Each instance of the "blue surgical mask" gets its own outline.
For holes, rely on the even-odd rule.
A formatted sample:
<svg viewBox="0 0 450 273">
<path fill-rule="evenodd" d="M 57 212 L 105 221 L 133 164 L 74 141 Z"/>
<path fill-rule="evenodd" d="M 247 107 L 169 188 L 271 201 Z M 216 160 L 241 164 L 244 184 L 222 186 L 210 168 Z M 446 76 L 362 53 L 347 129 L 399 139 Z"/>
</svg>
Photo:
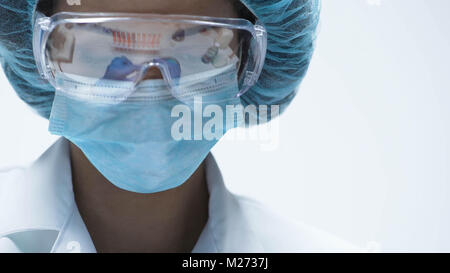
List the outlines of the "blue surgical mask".
<svg viewBox="0 0 450 273">
<path fill-rule="evenodd" d="M 129 191 L 141 193 L 153 193 L 168 190 L 181 185 L 192 175 L 219 139 L 206 139 L 194 140 L 194 130 L 191 130 L 192 139 L 175 140 L 172 132 L 174 123 L 180 120 L 180 116 L 173 116 L 174 107 L 184 106 L 184 109 L 190 109 L 190 115 L 184 118 L 191 119 L 191 124 L 200 119 L 204 125 L 210 118 L 194 110 L 201 99 L 202 108 L 213 104 L 225 113 L 227 105 L 240 105 L 240 100 L 234 96 L 238 87 L 236 70 L 232 68 L 217 75 L 212 74 L 200 80 L 190 82 L 181 87 L 175 98 L 162 80 L 151 80 L 142 82 L 133 93 L 123 95 L 123 86 L 102 85 L 94 82 L 91 86 L 76 86 L 76 79 L 70 79 L 74 84 L 73 88 L 56 91 L 50 119 L 49 131 L 53 134 L 63 136 L 79 147 L 98 171 L 117 187 Z M 233 120 L 233 124 L 224 124 L 221 129 L 223 134 L 231 127 L 236 126 L 242 122 L 237 115 Z M 59 75 L 57 80 L 68 81 L 67 76 Z"/>
</svg>

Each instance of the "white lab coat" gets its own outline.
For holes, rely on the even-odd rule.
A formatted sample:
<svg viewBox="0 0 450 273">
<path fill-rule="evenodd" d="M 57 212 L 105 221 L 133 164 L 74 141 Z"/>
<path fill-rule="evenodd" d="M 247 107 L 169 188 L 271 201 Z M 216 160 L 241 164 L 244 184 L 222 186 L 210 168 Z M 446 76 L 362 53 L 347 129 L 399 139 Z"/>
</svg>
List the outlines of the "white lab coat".
<svg viewBox="0 0 450 273">
<path fill-rule="evenodd" d="M 61 138 L 29 167 L 12 169 L 0 173 L 0 252 L 97 252 L 75 203 L 72 187 L 68 140 Z M 263 205 L 251 199 L 233 194 L 226 189 L 219 169 L 212 155 L 206 158 L 206 177 L 210 195 L 209 206 L 209 219 L 192 252 L 212 253 L 217 252 L 324 252 L 359 251 L 357 248 L 331 235 L 278 215 Z"/>
</svg>

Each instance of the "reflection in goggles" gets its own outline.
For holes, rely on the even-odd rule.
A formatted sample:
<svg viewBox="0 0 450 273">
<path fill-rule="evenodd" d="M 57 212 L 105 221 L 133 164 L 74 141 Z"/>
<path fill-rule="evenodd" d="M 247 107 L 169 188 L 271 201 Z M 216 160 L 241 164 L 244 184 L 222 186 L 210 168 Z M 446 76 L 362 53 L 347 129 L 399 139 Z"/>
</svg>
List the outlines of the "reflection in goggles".
<svg viewBox="0 0 450 273">
<path fill-rule="evenodd" d="M 134 65 L 129 59 L 124 56 L 120 57 L 117 57 L 112 60 L 111 64 L 109 64 L 106 70 L 106 72 L 103 78 L 103 79 L 114 80 L 122 80 L 120 81 L 127 80 L 134 80 L 128 78 L 129 75 L 139 70 L 139 66 Z"/>
<path fill-rule="evenodd" d="M 204 33 L 211 27 L 200 26 L 196 26 L 194 27 L 186 28 L 177 30 L 173 35 L 172 38 L 175 41 L 179 42 L 184 41 L 185 37 L 191 36 L 196 34 L 199 33 Z"/>
<path fill-rule="evenodd" d="M 127 57 L 123 56 L 114 58 L 107 68 L 105 74 L 102 79 L 112 80 L 129 81 L 135 81 L 137 76 L 129 78 L 129 76 L 134 74 L 135 72 L 139 72 L 144 64 L 142 65 L 136 65 L 131 62 Z M 170 77 L 170 79 L 174 81 L 178 80 L 181 76 L 181 68 L 179 63 L 175 59 L 169 58 L 156 58 L 151 62 L 161 66 L 165 68 Z"/>
<path fill-rule="evenodd" d="M 161 33 L 135 33 L 116 31 L 112 31 L 113 41 L 113 45 L 116 47 L 130 49 L 158 50 L 160 46 L 162 35 Z"/>
<path fill-rule="evenodd" d="M 69 23 L 59 25 L 50 35 L 47 46 L 47 51 L 53 71 L 105 80 L 139 83 L 148 79 L 164 79 L 170 87 L 177 86 L 181 78 L 201 74 L 215 69 L 222 68 L 239 61 L 234 50 L 240 51 L 238 38 L 242 36 L 230 29 L 217 27 L 177 24 L 150 24 L 146 25 L 114 24 L 74 24 Z"/>
</svg>

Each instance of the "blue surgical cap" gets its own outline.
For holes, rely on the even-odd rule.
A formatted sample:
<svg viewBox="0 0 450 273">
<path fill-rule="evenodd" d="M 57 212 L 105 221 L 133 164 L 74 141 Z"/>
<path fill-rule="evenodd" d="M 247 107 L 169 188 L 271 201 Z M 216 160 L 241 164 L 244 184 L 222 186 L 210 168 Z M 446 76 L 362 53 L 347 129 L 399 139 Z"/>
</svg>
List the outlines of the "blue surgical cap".
<svg viewBox="0 0 450 273">
<path fill-rule="evenodd" d="M 316 28 L 319 20 L 320 0 L 241 0 L 253 12 L 266 27 L 268 34 L 267 54 L 264 67 L 260 78 L 256 85 L 241 97 L 244 105 L 279 105 L 282 113 L 296 95 L 298 88 L 306 73 L 312 56 L 314 45 Z M 4 72 L 18 95 L 44 118 L 49 118 L 55 91 L 53 87 L 42 79 L 38 73 L 33 53 L 32 42 L 34 13 L 39 0 L 0 0 L 0 59 Z"/>
</svg>

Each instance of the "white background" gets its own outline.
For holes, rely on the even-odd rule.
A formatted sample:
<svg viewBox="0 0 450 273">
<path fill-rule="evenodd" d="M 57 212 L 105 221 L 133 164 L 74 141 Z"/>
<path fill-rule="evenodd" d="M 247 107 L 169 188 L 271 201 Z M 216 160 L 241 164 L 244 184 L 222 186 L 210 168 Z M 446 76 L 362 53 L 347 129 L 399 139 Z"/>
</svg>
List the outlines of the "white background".
<svg viewBox="0 0 450 273">
<path fill-rule="evenodd" d="M 309 72 L 296 99 L 280 120 L 280 137 L 278 149 L 264 152 L 256 141 L 239 142 L 224 140 L 213 149 L 230 190 L 259 199 L 278 211 L 342 237 L 359 246 L 381 247 L 384 251 L 450 251 L 450 97 L 449 64 L 450 2 L 446 0 L 323 0 L 322 19 L 316 52 Z M 0 79 L 0 122 L 1 126 L 0 157 L 0 168 L 26 164 L 37 158 L 56 138 L 47 133 L 48 122 L 33 114 L 25 104 L 18 99 L 2 73 Z"/>
</svg>

